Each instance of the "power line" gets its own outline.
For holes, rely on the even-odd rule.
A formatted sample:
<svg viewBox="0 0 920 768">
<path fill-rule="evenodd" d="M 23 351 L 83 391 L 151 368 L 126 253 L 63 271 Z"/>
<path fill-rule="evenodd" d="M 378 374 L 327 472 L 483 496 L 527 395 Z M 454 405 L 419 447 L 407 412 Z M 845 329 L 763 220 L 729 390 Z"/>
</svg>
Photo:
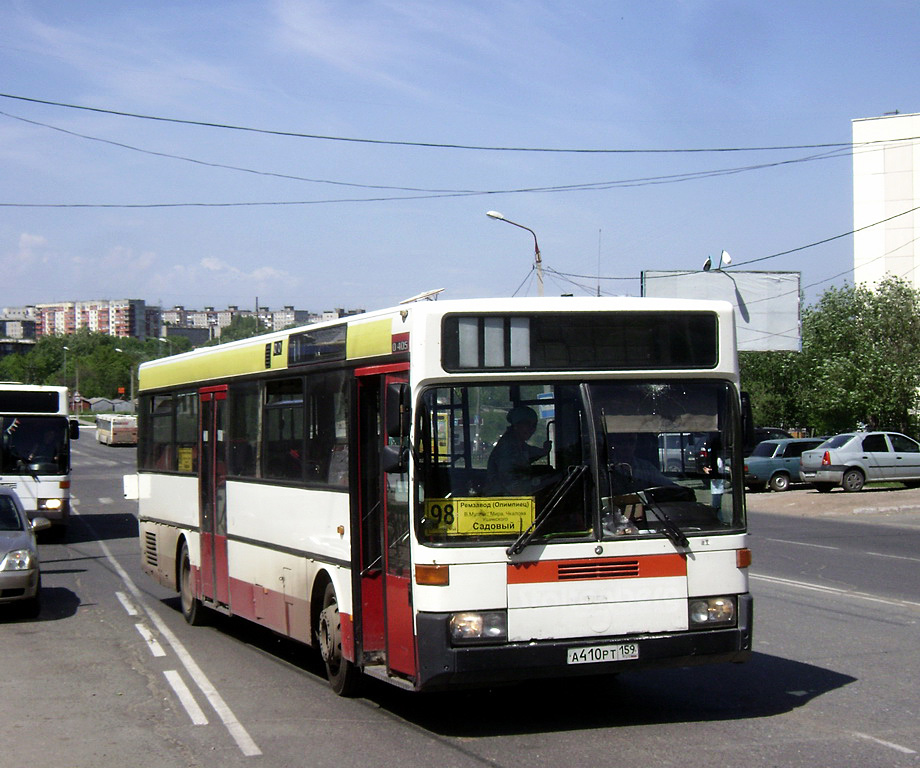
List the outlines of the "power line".
<svg viewBox="0 0 920 768">
<path fill-rule="evenodd" d="M 184 125 L 294 138 L 377 145 L 498 152 L 568 153 L 573 154 L 668 154 L 691 153 L 717 153 L 841 148 L 879 143 L 889 144 L 916 140 L 920 137 L 894 140 L 882 140 L 854 145 L 850 142 L 836 142 L 809 144 L 743 147 L 629 149 L 621 148 L 577 148 L 541 147 L 493 146 L 351 137 L 257 128 L 223 123 L 157 116 L 112 109 L 73 104 L 10 94 L 0 93 L 0 97 L 18 101 L 129 118 Z"/>
<path fill-rule="evenodd" d="M 445 196 L 510 194 L 579 191 L 591 191 L 674 183 L 741 173 L 819 160 L 832 159 L 851 155 L 852 151 L 835 150 L 787 160 L 751 165 L 664 175 L 572 184 L 487 190 L 425 188 L 391 185 L 369 184 L 307 177 L 260 170 L 202 160 L 195 158 L 152 150 L 85 134 L 1 111 L 0 115 L 19 121 L 79 138 L 161 158 L 172 159 L 212 168 L 218 168 L 273 178 L 356 188 L 426 193 L 433 197 Z M 313 203 L 362 201 L 349 198 L 344 200 L 334 200 L 312 201 Z M 393 197 L 394 200 L 419 198 Z M 368 201 L 378 202 L 382 198 L 373 198 Z M 264 202 L 260 205 L 285 204 Z M 168 207 L 178 207 L 184 204 L 176 203 Z M 207 207 L 208 203 L 197 203 L 201 207 Z M 240 203 L 240 205 L 251 205 L 255 203 Z M 162 204 L 150 207 L 166 207 Z M 116 207 L 115 203 L 106 207 Z"/>
</svg>

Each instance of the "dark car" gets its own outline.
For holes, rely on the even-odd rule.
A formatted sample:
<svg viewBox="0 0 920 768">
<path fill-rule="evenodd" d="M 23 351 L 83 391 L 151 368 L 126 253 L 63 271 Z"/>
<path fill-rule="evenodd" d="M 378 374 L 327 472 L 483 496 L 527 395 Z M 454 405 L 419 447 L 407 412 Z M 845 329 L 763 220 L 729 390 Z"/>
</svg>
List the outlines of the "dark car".
<svg viewBox="0 0 920 768">
<path fill-rule="evenodd" d="M 775 491 L 786 491 L 790 484 L 799 482 L 800 458 L 803 451 L 814 449 L 823 442 L 823 438 L 791 438 L 789 439 L 771 439 L 759 443 L 744 461 L 745 485 L 752 491 L 762 491 L 768 486 Z"/>
<path fill-rule="evenodd" d="M 690 447 L 689 452 L 691 459 L 691 466 L 701 473 L 709 462 L 709 457 L 711 433 L 698 433 L 697 437 Z M 783 429 L 772 427 L 758 427 L 753 430 L 753 441 L 743 447 L 746 456 L 754 449 L 756 445 L 765 440 L 788 439 L 793 437 L 790 433 Z"/>
</svg>

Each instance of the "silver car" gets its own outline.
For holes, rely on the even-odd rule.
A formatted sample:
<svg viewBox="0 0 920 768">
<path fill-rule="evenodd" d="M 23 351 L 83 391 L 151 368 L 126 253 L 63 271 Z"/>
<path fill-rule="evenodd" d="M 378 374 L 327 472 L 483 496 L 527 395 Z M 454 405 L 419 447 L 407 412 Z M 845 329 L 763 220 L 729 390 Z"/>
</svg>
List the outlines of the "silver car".
<svg viewBox="0 0 920 768">
<path fill-rule="evenodd" d="M 17 495 L 12 489 L 0 486 L 0 604 L 18 604 L 22 609 L 23 614 L 31 618 L 38 616 L 40 609 L 41 585 L 40 564 L 35 532 L 51 527 L 48 518 L 38 517 L 30 522 Z"/>
<path fill-rule="evenodd" d="M 820 492 L 827 492 L 837 486 L 842 486 L 845 491 L 852 492 L 860 491 L 866 482 L 899 481 L 909 485 L 920 485 L 920 443 L 902 434 L 893 432 L 857 432 L 837 435 L 827 440 L 816 449 L 803 452 L 800 465 L 800 477 L 803 482 L 811 484 Z"/>
</svg>

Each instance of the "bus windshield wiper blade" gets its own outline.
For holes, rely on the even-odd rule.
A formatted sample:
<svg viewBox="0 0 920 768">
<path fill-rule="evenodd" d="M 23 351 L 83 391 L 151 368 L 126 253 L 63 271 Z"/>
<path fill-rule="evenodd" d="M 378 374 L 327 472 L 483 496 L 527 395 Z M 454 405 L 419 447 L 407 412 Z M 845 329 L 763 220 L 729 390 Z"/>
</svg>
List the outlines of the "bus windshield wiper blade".
<svg viewBox="0 0 920 768">
<path fill-rule="evenodd" d="M 534 537 L 539 529 L 554 511 L 570 489 L 587 469 L 587 465 L 582 464 L 570 466 L 566 476 L 559 484 L 544 508 L 531 525 L 524 531 L 506 551 L 506 555 L 510 556 L 520 553 Z"/>
<path fill-rule="evenodd" d="M 675 522 L 653 501 L 649 492 L 653 492 L 655 488 L 649 488 L 635 492 L 645 507 L 651 510 L 661 523 L 662 530 L 676 548 L 687 548 L 689 545 L 689 540 Z"/>
</svg>

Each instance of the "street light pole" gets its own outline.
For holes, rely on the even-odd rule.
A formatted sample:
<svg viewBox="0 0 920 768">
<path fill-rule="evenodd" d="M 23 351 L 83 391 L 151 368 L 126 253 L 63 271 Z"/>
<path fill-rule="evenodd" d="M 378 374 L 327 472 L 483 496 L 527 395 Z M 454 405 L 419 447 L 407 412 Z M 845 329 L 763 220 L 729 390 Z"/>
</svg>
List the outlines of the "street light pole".
<svg viewBox="0 0 920 768">
<path fill-rule="evenodd" d="M 538 287 L 538 296 L 544 297 L 543 269 L 541 256 L 535 232 L 530 228 L 510 220 L 497 211 L 489 211 L 485 214 L 493 219 L 505 222 L 530 232 L 534 239 L 535 255 L 535 265 L 537 273 Z"/>
</svg>

